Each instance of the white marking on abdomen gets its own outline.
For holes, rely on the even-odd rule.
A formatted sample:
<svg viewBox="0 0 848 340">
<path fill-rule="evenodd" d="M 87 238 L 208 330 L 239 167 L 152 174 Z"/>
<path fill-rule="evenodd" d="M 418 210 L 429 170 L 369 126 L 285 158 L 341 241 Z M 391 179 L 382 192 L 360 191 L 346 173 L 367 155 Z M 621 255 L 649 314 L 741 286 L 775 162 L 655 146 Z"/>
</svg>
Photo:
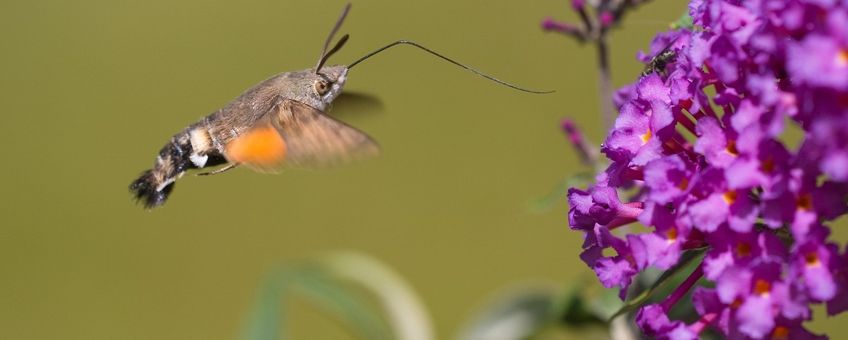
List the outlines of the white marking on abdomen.
<svg viewBox="0 0 848 340">
<path fill-rule="evenodd" d="M 162 191 L 165 187 L 173 183 L 174 183 L 175 179 L 173 178 L 169 178 L 164 181 L 164 182 L 157 186 L 156 191 L 158 192 Z"/>
<path fill-rule="evenodd" d="M 195 166 L 199 168 L 203 168 L 205 165 L 208 159 L 208 155 L 202 155 L 202 156 L 196 153 L 192 153 L 189 157 L 191 161 Z"/>
<path fill-rule="evenodd" d="M 201 127 L 197 127 L 189 131 L 189 138 L 193 151 L 189 156 L 190 161 L 198 168 L 203 168 L 208 160 L 208 156 L 204 154 L 210 149 L 211 145 L 210 135 L 206 129 Z"/>
<path fill-rule="evenodd" d="M 211 144 L 210 137 L 208 131 L 204 128 L 197 127 L 193 129 L 189 132 L 190 143 L 195 154 L 204 154 L 210 148 Z"/>
</svg>

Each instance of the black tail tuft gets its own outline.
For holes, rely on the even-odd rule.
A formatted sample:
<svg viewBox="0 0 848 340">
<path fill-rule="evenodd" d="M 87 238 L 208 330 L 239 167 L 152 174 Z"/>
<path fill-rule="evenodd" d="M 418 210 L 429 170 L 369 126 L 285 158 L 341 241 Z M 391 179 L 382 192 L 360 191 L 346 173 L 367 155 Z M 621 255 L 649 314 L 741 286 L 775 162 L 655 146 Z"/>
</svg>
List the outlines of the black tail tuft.
<svg viewBox="0 0 848 340">
<path fill-rule="evenodd" d="M 153 170 L 147 170 L 137 179 L 130 184 L 129 189 L 132 193 L 137 201 L 142 203 L 148 210 L 159 206 L 165 203 L 174 186 L 173 182 L 169 183 L 160 190 L 157 190 L 158 185 L 156 178 L 153 174 Z"/>
</svg>

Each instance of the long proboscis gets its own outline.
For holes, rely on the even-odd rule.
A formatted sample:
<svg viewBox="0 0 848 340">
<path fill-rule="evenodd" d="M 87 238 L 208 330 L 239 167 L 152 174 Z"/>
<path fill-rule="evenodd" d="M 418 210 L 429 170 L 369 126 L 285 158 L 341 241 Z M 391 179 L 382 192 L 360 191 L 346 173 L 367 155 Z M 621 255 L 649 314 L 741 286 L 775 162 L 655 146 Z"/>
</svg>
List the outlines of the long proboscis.
<svg viewBox="0 0 848 340">
<path fill-rule="evenodd" d="M 555 92 L 554 90 L 542 91 L 526 89 L 521 87 L 499 79 L 484 73 L 478 70 L 458 62 L 452 59 L 410 40 L 398 40 L 369 53 L 348 65 L 349 70 L 359 63 L 381 52 L 398 45 L 410 45 L 418 48 L 435 56 L 487 79 L 516 90 L 537 94 L 546 94 Z"/>
</svg>

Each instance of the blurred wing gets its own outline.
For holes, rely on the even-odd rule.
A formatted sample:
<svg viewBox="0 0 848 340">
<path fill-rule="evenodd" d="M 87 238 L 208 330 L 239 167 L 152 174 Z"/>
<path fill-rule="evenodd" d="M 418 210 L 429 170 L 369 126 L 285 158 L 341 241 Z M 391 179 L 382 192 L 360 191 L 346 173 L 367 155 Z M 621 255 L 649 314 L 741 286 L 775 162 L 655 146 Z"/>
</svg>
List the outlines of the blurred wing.
<svg viewBox="0 0 848 340">
<path fill-rule="evenodd" d="M 277 116 L 281 133 L 288 146 L 288 151 L 285 162 L 286 166 L 309 168 L 333 166 L 375 156 L 379 153 L 379 146 L 373 139 L 363 132 L 342 122 L 334 119 L 310 106 L 296 101 L 286 100 L 281 106 Z"/>
<path fill-rule="evenodd" d="M 362 115 L 370 115 L 378 113 L 383 113 L 384 109 L 384 104 L 379 98 L 370 94 L 347 91 L 341 93 L 334 101 L 334 110 L 330 115 L 333 117 L 340 117 Z"/>
<path fill-rule="evenodd" d="M 230 163 L 237 164 L 242 164 L 263 172 L 272 171 L 284 162 L 288 148 L 285 141 L 279 133 L 276 127 L 271 124 L 270 120 L 263 118 L 243 133 L 232 139 L 225 147 L 225 157 Z"/>
<path fill-rule="evenodd" d="M 230 162 L 243 164 L 261 171 L 268 171 L 280 166 L 307 168 L 318 168 L 334 166 L 373 156 L 379 153 L 379 148 L 375 141 L 363 132 L 334 119 L 307 105 L 293 100 L 286 100 L 273 108 L 252 127 L 227 145 L 227 158 Z"/>
</svg>

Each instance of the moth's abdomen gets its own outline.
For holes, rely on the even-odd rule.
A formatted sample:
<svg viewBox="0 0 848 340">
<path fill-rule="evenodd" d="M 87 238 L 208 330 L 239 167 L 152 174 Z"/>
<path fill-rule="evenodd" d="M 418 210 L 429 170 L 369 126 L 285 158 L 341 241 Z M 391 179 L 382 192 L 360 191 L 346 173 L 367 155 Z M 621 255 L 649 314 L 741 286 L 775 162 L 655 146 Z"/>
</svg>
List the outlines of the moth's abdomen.
<svg viewBox="0 0 848 340">
<path fill-rule="evenodd" d="M 129 188 L 137 200 L 147 208 L 153 208 L 164 204 L 173 189 L 174 182 L 189 169 L 216 165 L 226 162 L 212 147 L 212 143 L 207 132 L 204 127 L 195 125 L 175 135 L 159 152 L 153 168 L 145 171 L 134 181 L 130 184 Z"/>
<path fill-rule="evenodd" d="M 173 182 L 168 183 L 160 188 L 161 184 L 166 183 L 161 180 L 162 173 L 153 169 L 149 169 L 144 171 L 141 176 L 131 183 L 130 188 L 138 202 L 142 203 L 147 208 L 153 208 L 164 204 L 173 188 Z"/>
</svg>

